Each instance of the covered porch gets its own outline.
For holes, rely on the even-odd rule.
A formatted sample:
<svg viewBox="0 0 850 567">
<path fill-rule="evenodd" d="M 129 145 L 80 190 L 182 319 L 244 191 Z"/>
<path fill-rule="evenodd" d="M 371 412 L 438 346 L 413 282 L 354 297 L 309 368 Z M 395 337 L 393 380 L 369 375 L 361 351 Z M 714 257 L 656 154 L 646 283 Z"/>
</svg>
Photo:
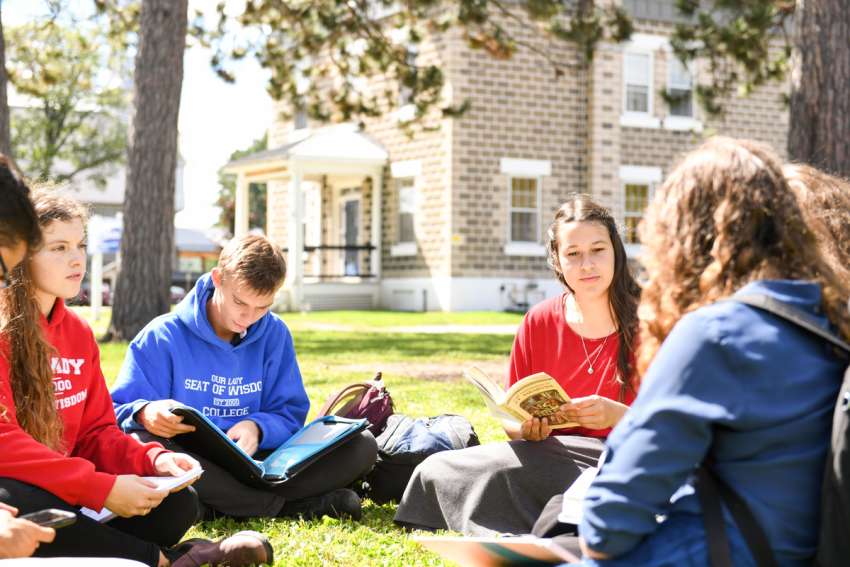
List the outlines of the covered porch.
<svg viewBox="0 0 850 567">
<path fill-rule="evenodd" d="M 278 300 L 278 306 L 286 310 L 355 308 L 364 309 L 377 307 L 380 301 L 381 249 L 381 221 L 383 170 L 388 158 L 386 150 L 354 125 L 344 124 L 315 129 L 296 130 L 290 134 L 290 141 L 282 146 L 250 155 L 228 163 L 222 171 L 236 175 L 235 218 L 235 237 L 248 233 L 249 188 L 252 183 L 267 183 L 267 234 L 287 255 L 287 278 Z"/>
</svg>

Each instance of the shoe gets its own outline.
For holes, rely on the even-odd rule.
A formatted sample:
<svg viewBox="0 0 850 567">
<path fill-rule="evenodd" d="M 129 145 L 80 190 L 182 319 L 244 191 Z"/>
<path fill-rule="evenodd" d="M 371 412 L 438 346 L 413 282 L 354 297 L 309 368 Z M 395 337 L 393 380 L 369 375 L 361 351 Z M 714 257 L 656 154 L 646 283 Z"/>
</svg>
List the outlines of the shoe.
<svg viewBox="0 0 850 567">
<path fill-rule="evenodd" d="M 306 520 L 311 520 L 326 515 L 333 518 L 349 517 L 355 521 L 360 520 L 362 514 L 361 501 L 358 495 L 351 489 L 336 489 L 336 490 L 317 496 L 294 501 L 287 501 L 279 514 L 280 517 L 286 517 L 299 516 Z"/>
<path fill-rule="evenodd" d="M 235 567 L 240 567 L 253 565 L 274 564 L 274 551 L 269 541 L 263 534 L 253 531 L 240 531 L 233 535 L 218 541 L 213 541 L 197 538 L 187 540 L 175 546 L 174 551 L 178 556 L 172 563 L 172 567 L 199 567 L 203 565 Z"/>
</svg>

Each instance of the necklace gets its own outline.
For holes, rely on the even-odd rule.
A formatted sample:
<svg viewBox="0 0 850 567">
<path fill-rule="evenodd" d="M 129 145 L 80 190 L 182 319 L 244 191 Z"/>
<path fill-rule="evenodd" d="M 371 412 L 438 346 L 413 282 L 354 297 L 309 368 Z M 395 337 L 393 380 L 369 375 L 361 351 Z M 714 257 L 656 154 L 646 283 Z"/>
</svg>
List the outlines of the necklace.
<svg viewBox="0 0 850 567">
<path fill-rule="evenodd" d="M 604 349 L 608 338 L 613 332 L 608 334 L 603 341 L 602 345 L 597 349 L 595 356 L 592 361 L 591 361 L 586 348 L 584 337 L 580 335 L 581 342 L 585 356 L 588 365 L 587 372 L 589 374 L 593 374 L 594 370 L 594 366 L 598 360 L 601 353 Z"/>
</svg>

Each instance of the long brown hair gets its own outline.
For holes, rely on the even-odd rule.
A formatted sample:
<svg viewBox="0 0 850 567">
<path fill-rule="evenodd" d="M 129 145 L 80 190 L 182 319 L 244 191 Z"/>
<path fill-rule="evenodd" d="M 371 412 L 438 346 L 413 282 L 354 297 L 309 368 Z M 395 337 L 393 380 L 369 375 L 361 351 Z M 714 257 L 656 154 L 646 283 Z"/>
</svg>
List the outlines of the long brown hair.
<svg viewBox="0 0 850 567">
<path fill-rule="evenodd" d="M 11 272 L 11 285 L 3 291 L 0 309 L 1 332 L 10 345 L 10 378 L 17 417 L 20 426 L 36 440 L 49 447 L 59 451 L 63 450 L 63 424 L 55 406 L 53 379 L 51 360 L 54 350 L 44 337 L 40 323 L 41 315 L 35 295 L 36 287 L 29 268 L 29 261 L 25 260 Z M 54 191 L 43 190 L 32 193 L 32 201 L 42 230 L 50 223 L 56 221 L 65 222 L 79 218 L 85 223 L 87 216 L 85 208 L 76 201 L 58 194 Z"/>
<path fill-rule="evenodd" d="M 850 337 L 850 321 L 846 312 L 847 284 L 837 277 L 818 249 L 813 231 L 808 227 L 795 197 L 784 178 L 780 159 L 769 147 L 756 142 L 717 137 L 688 154 L 657 191 L 639 228 L 648 280 L 644 287 L 639 309 L 641 332 L 638 368 L 644 373 L 664 339 L 683 315 L 732 294 L 747 283 L 762 279 L 789 279 L 814 281 L 821 285 L 823 310 L 844 337 Z"/>
<path fill-rule="evenodd" d="M 559 227 L 569 222 L 597 222 L 606 228 L 614 250 L 614 272 L 608 295 L 610 310 L 617 328 L 619 343 L 617 364 L 618 368 L 617 379 L 621 386 L 620 399 L 624 401 L 626 390 L 636 391 L 633 364 L 633 351 L 638 328 L 637 307 L 641 291 L 629 268 L 625 247 L 618 232 L 616 222 L 609 210 L 593 201 L 589 196 L 582 194 L 572 194 L 558 210 L 547 232 L 547 262 L 560 282 L 573 294 L 573 290 L 568 285 L 560 268 L 558 245 L 558 235 Z"/>
</svg>

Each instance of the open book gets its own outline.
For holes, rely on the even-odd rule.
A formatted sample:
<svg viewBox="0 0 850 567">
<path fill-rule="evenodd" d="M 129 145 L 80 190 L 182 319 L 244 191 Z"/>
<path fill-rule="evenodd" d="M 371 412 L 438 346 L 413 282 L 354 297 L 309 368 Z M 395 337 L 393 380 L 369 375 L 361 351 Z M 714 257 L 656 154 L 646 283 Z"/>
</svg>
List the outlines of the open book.
<svg viewBox="0 0 850 567">
<path fill-rule="evenodd" d="M 369 426 L 367 419 L 350 419 L 334 416 L 321 417 L 306 425 L 263 460 L 256 460 L 249 455 L 197 409 L 181 405 L 171 409 L 172 413 L 183 417 L 183 423 L 195 426 L 195 431 L 178 435 L 173 440 L 187 451 L 204 457 L 226 469 L 243 483 L 262 488 L 283 484 L 320 457 L 353 438 Z"/>
<path fill-rule="evenodd" d="M 555 565 L 563 563 L 578 563 L 579 556 L 550 539 L 531 536 L 487 537 L 415 536 L 412 539 L 428 549 L 463 567 L 493 567 L 523 565 Z"/>
<path fill-rule="evenodd" d="M 203 472 L 203 468 L 197 467 L 185 472 L 179 476 L 163 476 L 159 477 L 147 476 L 142 478 L 155 484 L 158 490 L 170 490 L 176 488 L 193 480 L 200 476 Z M 98 511 L 83 506 L 80 510 L 81 513 L 98 522 L 105 522 L 115 517 L 115 513 L 105 507 Z"/>
<path fill-rule="evenodd" d="M 578 423 L 558 419 L 556 413 L 562 405 L 568 402 L 570 398 L 556 380 L 546 373 L 542 372 L 523 378 L 504 391 L 499 384 L 478 368 L 472 367 L 464 372 L 464 377 L 478 388 L 492 414 L 497 418 L 504 421 L 521 423 L 535 417 L 548 419 L 550 427 L 554 429 L 573 427 L 578 427 Z"/>
</svg>

